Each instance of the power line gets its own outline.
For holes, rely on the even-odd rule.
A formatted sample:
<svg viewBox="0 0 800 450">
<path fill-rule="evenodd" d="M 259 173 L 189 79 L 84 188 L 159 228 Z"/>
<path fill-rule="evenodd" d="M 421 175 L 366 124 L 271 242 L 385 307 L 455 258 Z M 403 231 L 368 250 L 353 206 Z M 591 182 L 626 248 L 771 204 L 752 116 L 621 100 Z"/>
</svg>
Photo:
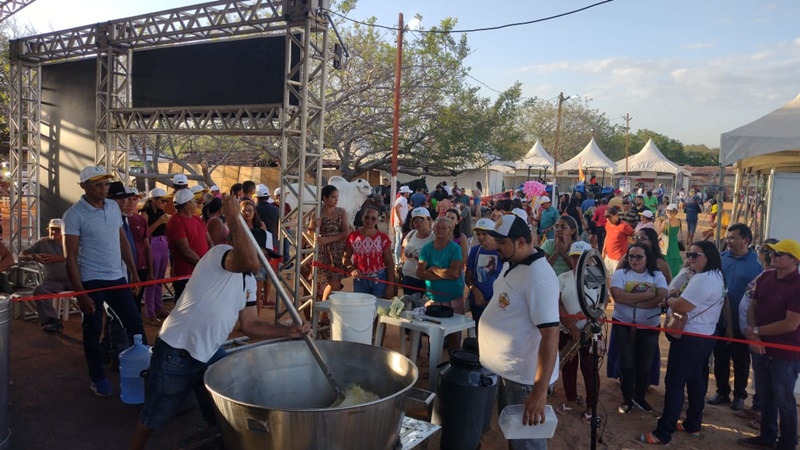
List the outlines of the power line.
<svg viewBox="0 0 800 450">
<path fill-rule="evenodd" d="M 437 33 L 441 34 L 456 33 L 470 33 L 496 30 L 539 23 L 571 15 L 599 6 L 603 4 L 612 2 L 614 0 L 604 0 L 599 2 L 577 9 L 563 13 L 538 19 L 528 21 L 512 23 L 489 27 L 458 30 L 439 30 L 435 29 L 429 30 L 415 30 L 415 32 L 422 33 Z M 331 13 L 351 22 L 365 26 L 373 27 L 393 31 L 398 31 L 398 28 L 394 26 L 388 26 L 365 22 L 350 18 L 342 14 L 335 11 L 328 11 Z"/>
</svg>

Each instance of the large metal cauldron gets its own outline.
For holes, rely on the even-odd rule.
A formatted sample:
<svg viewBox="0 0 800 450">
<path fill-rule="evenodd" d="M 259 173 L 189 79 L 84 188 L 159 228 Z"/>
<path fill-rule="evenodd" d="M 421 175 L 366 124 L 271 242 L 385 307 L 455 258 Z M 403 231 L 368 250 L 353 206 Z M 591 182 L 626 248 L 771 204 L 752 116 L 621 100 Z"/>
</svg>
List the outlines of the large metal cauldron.
<svg viewBox="0 0 800 450">
<path fill-rule="evenodd" d="M 320 450 L 391 449 L 397 444 L 404 412 L 403 404 L 418 377 L 418 369 L 409 359 L 397 352 L 364 344 L 334 341 L 317 341 L 318 346 L 335 380 L 344 388 L 354 383 L 378 395 L 380 400 L 352 407 L 330 408 L 337 398 L 304 341 L 286 341 L 240 350 L 213 364 L 205 374 L 205 383 L 218 407 L 218 419 L 226 449 Z"/>
</svg>

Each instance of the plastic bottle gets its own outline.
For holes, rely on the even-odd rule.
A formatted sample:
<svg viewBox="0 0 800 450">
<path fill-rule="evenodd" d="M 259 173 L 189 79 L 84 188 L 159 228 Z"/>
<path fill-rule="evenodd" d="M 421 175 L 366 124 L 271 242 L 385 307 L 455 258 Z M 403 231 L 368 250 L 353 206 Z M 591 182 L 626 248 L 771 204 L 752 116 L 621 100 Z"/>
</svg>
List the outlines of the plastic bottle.
<svg viewBox="0 0 800 450">
<path fill-rule="evenodd" d="M 548 439 L 553 437 L 558 421 L 557 417 L 551 405 L 545 405 L 545 422 L 534 426 L 523 425 L 522 421 L 523 419 L 524 405 L 508 405 L 502 411 L 499 420 L 500 427 L 506 439 Z"/>
<path fill-rule="evenodd" d="M 119 358 L 120 364 L 121 386 L 121 399 L 124 403 L 131 404 L 143 404 L 145 399 L 144 392 L 144 379 L 142 376 L 142 372 L 150 367 L 150 357 L 152 352 L 150 347 L 142 344 L 142 336 L 138 334 L 134 336 L 134 344 L 129 348 L 120 353 Z"/>
</svg>

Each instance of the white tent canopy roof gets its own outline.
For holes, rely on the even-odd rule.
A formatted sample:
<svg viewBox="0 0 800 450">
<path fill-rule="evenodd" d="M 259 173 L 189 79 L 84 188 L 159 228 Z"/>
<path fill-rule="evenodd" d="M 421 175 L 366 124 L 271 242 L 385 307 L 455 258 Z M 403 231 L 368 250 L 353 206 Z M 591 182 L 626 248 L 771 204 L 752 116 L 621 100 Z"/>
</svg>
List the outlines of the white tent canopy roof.
<svg viewBox="0 0 800 450">
<path fill-rule="evenodd" d="M 552 170 L 554 164 L 554 160 L 552 156 L 550 156 L 541 144 L 538 139 L 536 142 L 523 158 L 522 160 L 516 162 L 516 169 L 541 168 L 548 168 Z"/>
<path fill-rule="evenodd" d="M 750 123 L 721 135 L 721 143 L 719 161 L 722 166 L 732 164 L 743 159 L 784 151 L 795 151 L 800 150 L 800 111 L 800 94 L 794 99 L 778 109 Z"/>
<path fill-rule="evenodd" d="M 579 170 L 579 165 L 586 169 L 605 169 L 612 173 L 616 170 L 616 164 L 607 157 L 600 149 L 593 138 L 592 138 L 585 148 L 578 154 L 567 162 L 558 165 L 558 173 Z"/>
<path fill-rule="evenodd" d="M 650 138 L 640 152 L 628 158 L 627 167 L 627 172 L 663 172 L 675 174 L 683 170 L 678 165 L 668 160 Z M 616 162 L 617 173 L 626 172 L 626 160 L 622 159 Z"/>
</svg>

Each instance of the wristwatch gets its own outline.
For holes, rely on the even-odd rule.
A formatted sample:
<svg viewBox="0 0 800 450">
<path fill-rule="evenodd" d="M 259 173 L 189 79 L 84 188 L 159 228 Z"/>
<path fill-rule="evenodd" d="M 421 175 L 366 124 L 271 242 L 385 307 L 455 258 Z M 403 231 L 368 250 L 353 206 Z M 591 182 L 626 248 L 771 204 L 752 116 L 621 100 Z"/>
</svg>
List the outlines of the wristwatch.
<svg viewBox="0 0 800 450">
<path fill-rule="evenodd" d="M 758 327 L 756 326 L 757 327 L 753 327 L 753 333 L 755 336 L 759 336 L 760 335 Z"/>
</svg>

